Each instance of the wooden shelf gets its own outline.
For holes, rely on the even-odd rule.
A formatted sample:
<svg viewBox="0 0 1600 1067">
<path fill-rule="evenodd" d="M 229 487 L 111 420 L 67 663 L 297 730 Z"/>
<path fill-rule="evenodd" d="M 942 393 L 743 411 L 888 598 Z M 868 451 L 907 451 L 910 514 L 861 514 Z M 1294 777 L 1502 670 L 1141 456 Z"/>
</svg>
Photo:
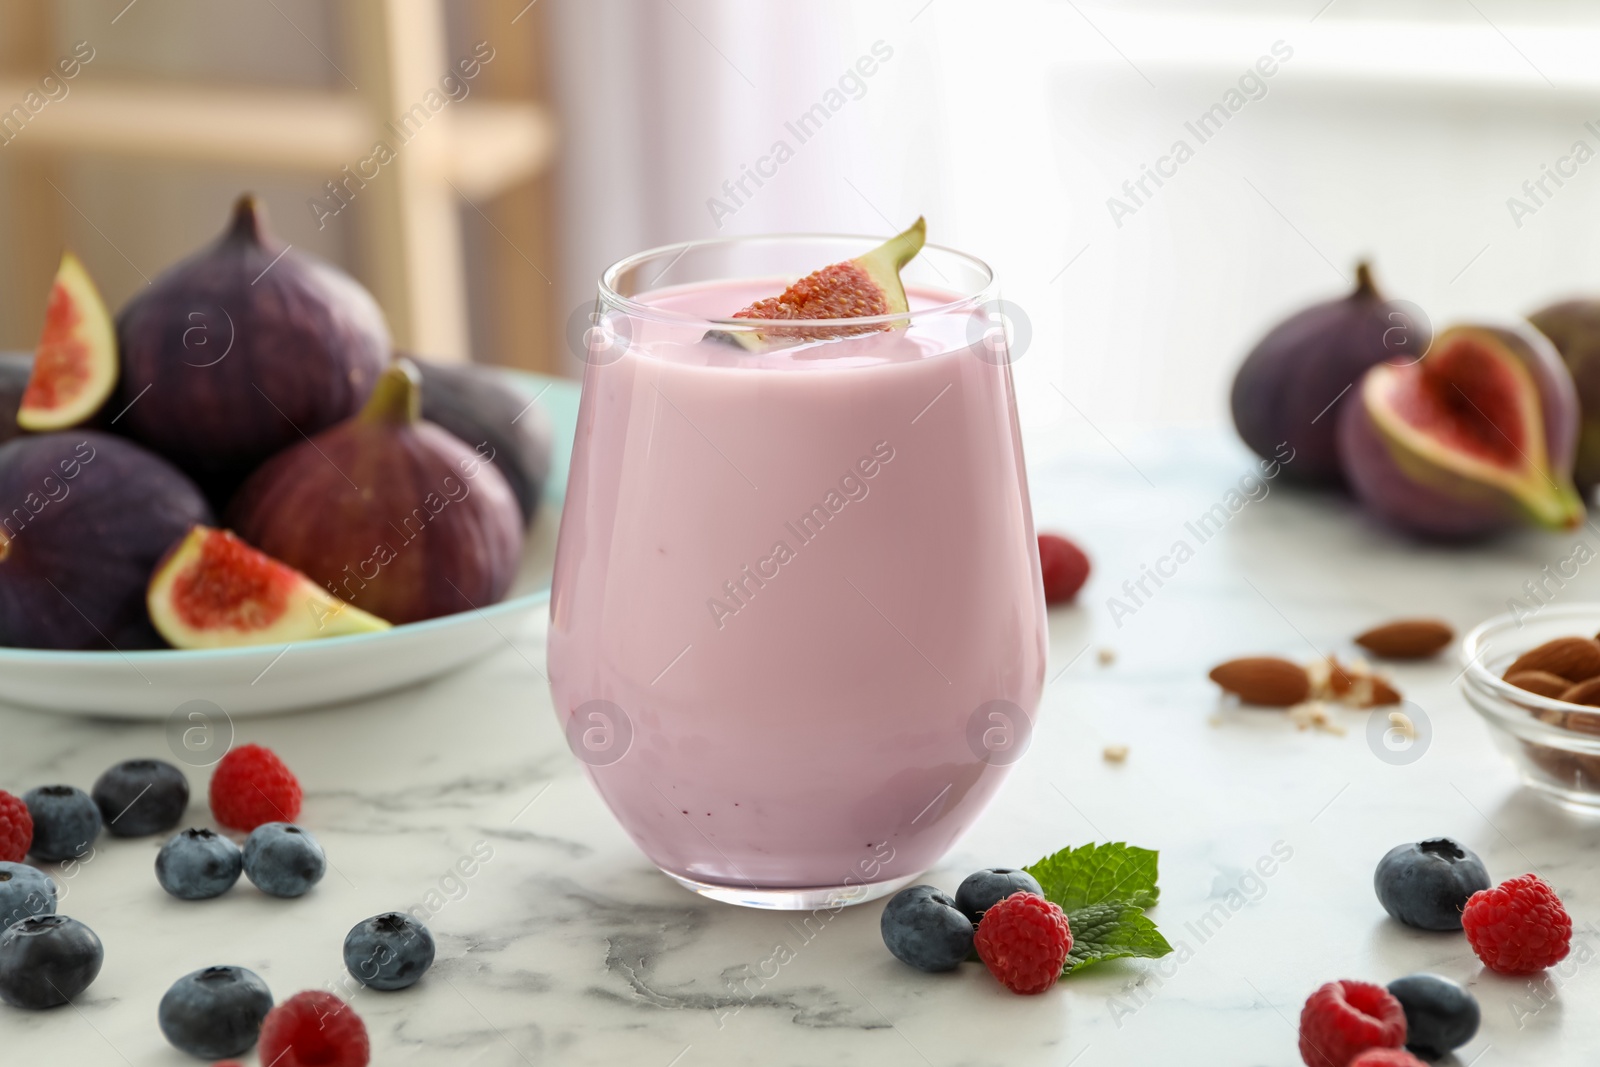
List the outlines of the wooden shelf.
<svg viewBox="0 0 1600 1067">
<path fill-rule="evenodd" d="M 446 104 L 405 142 L 350 93 L 220 90 L 209 87 L 84 82 L 75 86 L 66 101 L 48 106 L 5 147 L 11 150 L 70 151 L 323 172 L 330 178 L 370 157 L 376 140 L 384 140 L 399 154 L 414 156 L 419 173 L 449 182 L 468 198 L 488 198 L 541 172 L 553 157 L 554 125 L 545 106 L 533 102 L 469 101 Z M 20 100 L 32 87 L 27 82 L 0 80 L 0 100 Z"/>
</svg>

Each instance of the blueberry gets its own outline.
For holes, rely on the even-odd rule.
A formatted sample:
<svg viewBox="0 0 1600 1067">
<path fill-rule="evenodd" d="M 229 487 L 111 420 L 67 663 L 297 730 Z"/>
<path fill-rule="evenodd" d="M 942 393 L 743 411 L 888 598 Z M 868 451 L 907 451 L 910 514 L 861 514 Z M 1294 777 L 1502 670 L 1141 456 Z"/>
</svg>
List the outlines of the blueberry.
<svg viewBox="0 0 1600 1067">
<path fill-rule="evenodd" d="M 163 997 L 158 1007 L 158 1022 L 164 1036 L 176 1048 L 195 1057 L 207 1060 L 239 1056 L 256 1044 L 263 1021 L 273 1007 L 273 998 L 265 982 L 251 970 L 232 966 L 212 966 L 189 974 L 175 982 Z"/>
<path fill-rule="evenodd" d="M 91 929 L 76 920 L 60 915 L 50 914 L 25 919 L 10 926 L 0 936 L 0 1000 L 18 1008 L 43 1009 L 64 1004 L 84 991 L 97 977 L 104 959 L 103 945 Z"/>
<path fill-rule="evenodd" d="M 1449 931 L 1462 929 L 1461 911 L 1473 893 L 1490 887 L 1491 883 L 1484 865 L 1476 855 L 1452 839 L 1439 838 L 1397 846 L 1389 851 L 1378 864 L 1375 875 L 1375 888 L 1379 899 L 1389 914 L 1401 923 L 1426 930 Z"/>
<path fill-rule="evenodd" d="M 1480 1023 L 1480 1008 L 1472 994 L 1455 982 L 1434 974 L 1420 973 L 1393 981 L 1387 988 L 1403 1007 L 1407 1022 L 1406 1045 L 1412 1052 L 1429 1059 L 1439 1059 L 1470 1041 L 1477 1031 Z"/>
<path fill-rule="evenodd" d="M 1043 891 L 1036 879 L 1025 871 L 1006 868 L 991 868 L 978 871 L 968 876 L 959 886 L 955 896 L 955 905 L 975 924 L 980 921 L 984 912 L 1001 900 L 1021 890 L 1043 896 Z"/>
<path fill-rule="evenodd" d="M 885 944 L 896 958 L 920 970 L 932 972 L 955 969 L 973 950 L 973 924 L 950 897 L 933 886 L 919 885 L 900 890 L 889 902 L 881 915 L 880 928 Z"/>
<path fill-rule="evenodd" d="M 81 857 L 87 854 L 103 827 L 100 811 L 88 794 L 74 787 L 65 785 L 51 785 L 28 790 L 22 798 L 34 823 L 30 854 L 41 861 L 52 862 Z"/>
<path fill-rule="evenodd" d="M 208 899 L 222 894 L 234 885 L 240 877 L 243 863 L 240 849 L 230 840 L 209 829 L 190 828 L 172 837 L 164 844 L 155 861 L 155 869 L 158 882 L 170 895 L 187 900 Z"/>
<path fill-rule="evenodd" d="M 436 948 L 434 938 L 426 926 L 408 914 L 391 912 L 370 918 L 353 927 L 345 939 L 343 952 L 345 964 L 352 976 L 369 988 L 386 991 L 406 988 L 416 983 L 434 962 Z"/>
<path fill-rule="evenodd" d="M 178 768 L 167 762 L 150 759 L 137 759 L 118 763 L 103 773 L 93 786 L 91 794 L 99 809 L 108 832 L 115 837 L 139 837 L 170 831 L 180 822 L 188 805 L 190 793 L 187 779 Z"/>
<path fill-rule="evenodd" d="M 47 874 L 33 867 L 18 863 L 0 862 L 0 931 L 23 919 L 38 915 L 55 914 L 58 892 L 55 883 Z"/>
<path fill-rule="evenodd" d="M 325 875 L 326 863 L 324 852 L 313 836 L 299 827 L 288 823 L 276 822 L 264 824 L 251 832 L 243 847 L 243 870 L 248 879 L 266 894 L 279 897 L 298 897 L 310 890 Z"/>
</svg>

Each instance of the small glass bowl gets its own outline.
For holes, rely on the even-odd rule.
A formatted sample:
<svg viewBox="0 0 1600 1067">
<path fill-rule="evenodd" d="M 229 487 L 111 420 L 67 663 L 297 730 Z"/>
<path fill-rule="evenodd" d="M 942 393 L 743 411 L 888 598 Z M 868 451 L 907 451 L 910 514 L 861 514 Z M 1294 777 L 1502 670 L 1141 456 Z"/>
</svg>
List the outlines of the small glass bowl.
<svg viewBox="0 0 1600 1067">
<path fill-rule="evenodd" d="M 1600 815 L 1600 708 L 1578 705 L 1532 693 L 1506 683 L 1501 676 L 1518 655 L 1558 637 L 1593 636 L 1600 628 L 1600 603 L 1545 606 L 1533 614 L 1504 614 L 1485 621 L 1467 635 L 1461 652 L 1465 667 L 1459 684 L 1469 704 L 1490 724 L 1492 738 L 1517 766 L 1525 783 L 1569 808 Z"/>
</svg>

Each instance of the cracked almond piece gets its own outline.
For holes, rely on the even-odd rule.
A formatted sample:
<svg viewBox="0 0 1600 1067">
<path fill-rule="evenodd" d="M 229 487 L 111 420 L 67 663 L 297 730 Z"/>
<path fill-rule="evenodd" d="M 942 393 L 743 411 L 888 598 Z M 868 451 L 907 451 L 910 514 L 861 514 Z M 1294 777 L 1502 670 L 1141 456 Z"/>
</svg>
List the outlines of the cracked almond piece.
<svg viewBox="0 0 1600 1067">
<path fill-rule="evenodd" d="M 1454 640 L 1454 631 L 1448 624 L 1438 619 L 1416 618 L 1395 620 L 1364 632 L 1353 640 L 1377 657 L 1388 659 L 1421 659 L 1436 655 Z"/>
<path fill-rule="evenodd" d="M 1242 703 L 1271 707 L 1288 707 L 1305 701 L 1311 694 L 1311 682 L 1306 670 L 1296 663 L 1279 657 L 1247 657 L 1228 661 L 1214 668 L 1209 674 L 1210 679 L 1226 691 L 1237 695 Z"/>
<path fill-rule="evenodd" d="M 1330 713 L 1330 706 L 1322 701 L 1310 700 L 1294 705 L 1288 709 L 1288 716 L 1298 729 L 1302 731 L 1313 728 L 1339 736 L 1345 735 L 1346 729 L 1336 721 Z"/>
<path fill-rule="evenodd" d="M 1529 692 L 1554 699 L 1563 699 L 1563 694 L 1575 687 L 1573 683 L 1558 675 L 1542 670 L 1524 670 L 1505 675 L 1504 680 L 1508 683 Z"/>
<path fill-rule="evenodd" d="M 1593 639 L 1581 637 L 1563 637 L 1547 642 L 1522 654 L 1506 669 L 1505 676 L 1526 671 L 1544 671 L 1561 677 L 1575 683 L 1600 675 L 1600 643 Z"/>
<path fill-rule="evenodd" d="M 1403 697 L 1388 681 L 1374 674 L 1365 679 L 1367 691 L 1362 694 L 1359 706 L 1365 708 L 1393 705 L 1403 703 Z"/>
</svg>

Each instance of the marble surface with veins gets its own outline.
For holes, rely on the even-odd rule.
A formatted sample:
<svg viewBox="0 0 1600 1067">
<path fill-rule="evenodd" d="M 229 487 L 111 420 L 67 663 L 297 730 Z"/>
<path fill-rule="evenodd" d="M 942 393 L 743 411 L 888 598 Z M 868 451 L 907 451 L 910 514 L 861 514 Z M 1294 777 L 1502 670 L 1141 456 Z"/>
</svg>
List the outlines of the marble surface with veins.
<svg viewBox="0 0 1600 1067">
<path fill-rule="evenodd" d="M 1160 850 L 1162 902 L 1150 913 L 1179 951 L 1166 959 L 1096 965 L 1037 998 L 1009 995 L 976 964 L 942 976 L 916 973 L 888 956 L 877 933 L 879 903 L 816 917 L 744 910 L 699 899 L 654 871 L 607 813 L 564 743 L 543 677 L 544 622 L 506 636 L 515 646 L 430 685 L 342 707 L 239 722 L 239 737 L 277 749 L 307 787 L 303 822 L 323 840 L 333 869 L 306 899 L 267 899 L 245 883 L 213 902 L 183 903 L 161 893 L 150 869 L 160 841 L 102 839 L 89 862 L 55 870 L 66 912 L 94 926 L 107 947 L 101 978 L 71 1006 L 36 1014 L 0 1008 L 0 1042 L 7 1063 L 168 1065 L 192 1062 L 162 1043 L 155 1006 L 170 981 L 200 966 L 231 962 L 258 971 L 280 999 L 305 987 L 343 987 L 372 1032 L 376 1064 L 521 1065 L 957 1065 L 1296 1064 L 1296 1018 L 1309 991 L 1333 977 L 1381 981 L 1428 969 L 1466 982 L 1481 1002 L 1485 1025 L 1457 1062 L 1481 1066 L 1586 1063 L 1599 1043 L 1600 823 L 1556 808 L 1524 789 L 1456 688 L 1454 655 L 1391 672 L 1433 731 L 1420 757 L 1402 764 L 1367 741 L 1365 712 L 1337 712 L 1341 734 L 1296 730 L 1282 713 L 1229 707 L 1205 678 L 1211 665 L 1239 654 L 1350 652 L 1350 635 L 1396 614 L 1439 614 L 1463 630 L 1525 595 L 1524 584 L 1597 534 L 1522 534 L 1473 548 L 1416 547 L 1374 526 L 1346 500 L 1269 484 L 1202 543 L 1187 525 L 1241 484 L 1254 462 L 1224 431 L 1103 434 L 1082 425 L 1027 441 L 1037 523 L 1085 543 L 1097 569 L 1077 606 L 1052 611 L 1049 680 L 1030 748 L 986 813 L 926 880 L 951 890 L 976 866 L 1024 864 L 1068 844 L 1119 839 Z M 1580 928 L 1572 958 L 1538 979 L 1506 979 L 1483 971 L 1460 935 L 1419 933 L 1387 920 L 1372 893 L 1372 867 L 1392 844 L 1449 833 L 1479 850 L 1496 879 L 1535 870 L 1557 886 Z M 168 756 L 162 725 L 99 721 L 0 709 L 0 789 L 63 781 L 87 787 L 106 765 L 136 755 Z M 344 932 L 368 914 L 416 905 L 429 913 L 439 961 L 418 987 L 390 995 L 349 988 L 339 957 Z M 1182 541 L 1192 553 L 1135 605 L 1123 590 Z M 1552 595 L 1561 601 L 1600 600 L 1600 567 L 1587 566 Z M 207 825 L 203 770 L 188 820 Z M 1101 758 L 1107 745 L 1129 746 L 1122 764 Z"/>
</svg>

